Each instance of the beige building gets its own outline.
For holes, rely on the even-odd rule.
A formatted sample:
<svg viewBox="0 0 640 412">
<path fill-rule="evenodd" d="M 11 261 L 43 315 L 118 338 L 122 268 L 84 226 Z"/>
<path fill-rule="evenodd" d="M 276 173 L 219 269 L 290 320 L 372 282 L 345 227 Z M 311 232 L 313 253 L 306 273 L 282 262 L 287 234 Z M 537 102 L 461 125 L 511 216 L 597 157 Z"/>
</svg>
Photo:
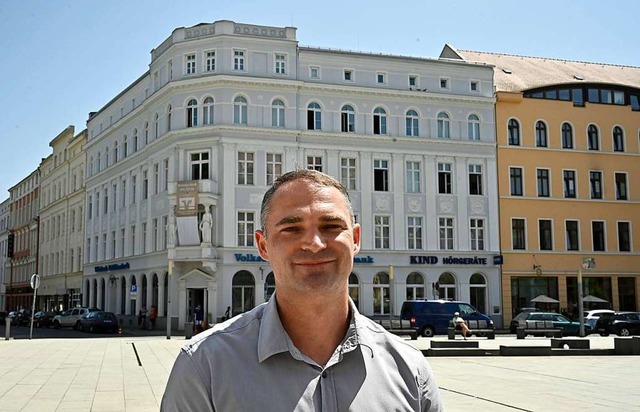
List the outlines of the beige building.
<svg viewBox="0 0 640 412">
<path fill-rule="evenodd" d="M 86 130 L 76 134 L 74 126 L 69 126 L 50 142 L 52 153 L 40 164 L 41 182 L 39 271 L 41 278 L 41 285 L 38 291 L 38 307 L 47 310 L 61 310 L 80 305 L 82 289 L 83 239 L 83 214 L 85 198 L 84 182 Z"/>
<path fill-rule="evenodd" d="M 501 244 L 504 261 L 502 269 L 502 296 L 506 323 L 522 307 L 533 306 L 532 299 L 539 295 L 546 295 L 559 301 L 547 308 L 577 314 L 578 292 L 578 272 L 585 258 L 594 258 L 596 267 L 583 270 L 583 294 L 607 301 L 598 303 L 586 302 L 585 308 L 610 307 L 616 310 L 640 310 L 640 179 L 640 68 L 633 67 L 456 50 L 446 45 L 441 56 L 494 65 L 496 96 L 496 124 L 498 148 L 498 180 Z"/>
</svg>

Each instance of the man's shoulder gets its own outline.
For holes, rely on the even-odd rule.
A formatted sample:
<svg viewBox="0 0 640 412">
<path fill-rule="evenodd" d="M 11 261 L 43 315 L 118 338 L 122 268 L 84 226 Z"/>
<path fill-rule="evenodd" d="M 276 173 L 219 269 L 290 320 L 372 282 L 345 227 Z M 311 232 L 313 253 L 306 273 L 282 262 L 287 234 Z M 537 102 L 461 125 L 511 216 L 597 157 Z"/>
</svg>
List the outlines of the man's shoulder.
<svg viewBox="0 0 640 412">
<path fill-rule="evenodd" d="M 422 352 L 411 343 L 399 336 L 393 334 L 388 331 L 378 323 L 371 319 L 361 314 L 358 314 L 356 319 L 358 327 L 359 333 L 364 334 L 365 340 L 370 339 L 373 344 L 384 347 L 388 349 L 409 357 L 423 357 Z"/>
</svg>

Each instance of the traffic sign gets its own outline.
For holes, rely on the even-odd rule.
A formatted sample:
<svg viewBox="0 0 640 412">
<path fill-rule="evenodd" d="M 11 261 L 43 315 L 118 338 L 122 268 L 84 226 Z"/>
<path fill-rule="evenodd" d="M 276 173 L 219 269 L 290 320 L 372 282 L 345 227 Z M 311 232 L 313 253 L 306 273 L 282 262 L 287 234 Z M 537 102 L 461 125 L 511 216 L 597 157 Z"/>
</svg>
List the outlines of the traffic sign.
<svg viewBox="0 0 640 412">
<path fill-rule="evenodd" d="M 30 283 L 31 287 L 35 290 L 39 288 L 40 284 L 40 278 L 38 274 L 34 274 L 31 276 Z"/>
<path fill-rule="evenodd" d="M 131 285 L 130 288 L 130 299 L 133 300 L 137 300 L 137 285 Z"/>
</svg>

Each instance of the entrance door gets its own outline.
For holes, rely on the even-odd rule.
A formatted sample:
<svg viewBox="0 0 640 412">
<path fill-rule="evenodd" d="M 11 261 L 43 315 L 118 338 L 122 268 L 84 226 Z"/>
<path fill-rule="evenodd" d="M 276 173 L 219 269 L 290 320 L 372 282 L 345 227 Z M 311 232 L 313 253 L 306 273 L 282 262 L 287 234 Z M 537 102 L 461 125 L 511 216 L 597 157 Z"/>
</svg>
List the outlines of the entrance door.
<svg viewBox="0 0 640 412">
<path fill-rule="evenodd" d="M 206 314 L 208 313 L 206 294 L 207 296 L 206 289 L 200 288 L 191 288 L 187 290 L 187 319 L 190 321 L 194 321 L 195 308 L 200 305 L 202 312 L 203 316 L 203 320 L 208 321 Z"/>
</svg>

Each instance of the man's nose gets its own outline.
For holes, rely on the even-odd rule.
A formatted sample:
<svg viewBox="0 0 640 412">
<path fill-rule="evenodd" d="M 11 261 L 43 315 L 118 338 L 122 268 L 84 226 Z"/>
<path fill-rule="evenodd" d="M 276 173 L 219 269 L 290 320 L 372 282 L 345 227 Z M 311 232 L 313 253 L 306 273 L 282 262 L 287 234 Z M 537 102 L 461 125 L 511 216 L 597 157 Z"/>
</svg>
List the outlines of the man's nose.
<svg viewBox="0 0 640 412">
<path fill-rule="evenodd" d="M 303 243 L 302 248 L 309 251 L 316 253 L 320 251 L 326 247 L 326 243 L 320 231 L 316 230 L 308 230 L 303 239 Z"/>
</svg>

